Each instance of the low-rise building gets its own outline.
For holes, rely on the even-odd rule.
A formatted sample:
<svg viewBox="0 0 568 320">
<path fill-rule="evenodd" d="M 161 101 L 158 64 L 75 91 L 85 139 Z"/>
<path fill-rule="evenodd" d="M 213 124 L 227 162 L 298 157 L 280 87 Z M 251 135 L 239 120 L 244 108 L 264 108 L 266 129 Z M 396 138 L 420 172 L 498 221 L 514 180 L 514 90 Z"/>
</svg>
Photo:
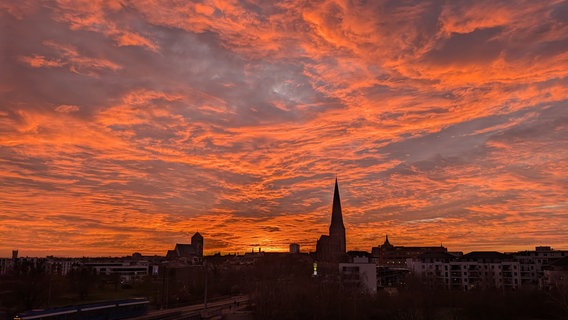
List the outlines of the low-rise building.
<svg viewBox="0 0 568 320">
<path fill-rule="evenodd" d="M 486 251 L 484 252 L 472 252 L 464 255 L 458 258 L 449 254 L 439 253 L 435 253 L 425 254 L 413 259 L 409 259 L 408 264 L 411 272 L 425 282 L 432 286 L 442 286 L 452 290 L 465 290 L 490 288 L 516 289 L 521 285 L 520 276 L 520 265 L 518 261 L 514 261 L 514 256 L 492 251 Z"/>
<path fill-rule="evenodd" d="M 529 288 L 540 288 L 550 286 L 551 279 L 556 279 L 556 270 L 552 267 L 556 262 L 568 256 L 568 251 L 558 250 L 543 246 L 537 248 L 533 251 L 523 251 L 505 254 L 493 251 L 479 252 L 473 252 L 460 256 L 439 252 L 426 253 L 407 260 L 407 265 L 412 273 L 431 286 L 442 286 L 450 289 L 467 290 L 478 288 L 501 288 L 506 289 Z"/>
<path fill-rule="evenodd" d="M 10 258 L 0 258 L 0 275 L 4 275 L 10 272 L 13 268 L 13 262 L 14 260 Z"/>
<path fill-rule="evenodd" d="M 538 246 L 533 250 L 522 251 L 513 253 L 514 259 L 520 263 L 521 283 L 522 287 L 542 288 L 544 285 L 543 281 L 544 271 L 556 261 L 560 259 L 568 256 L 568 250 L 555 250 L 548 246 Z"/>
<path fill-rule="evenodd" d="M 345 263 L 339 263 L 339 271 L 342 282 L 345 286 L 352 287 L 356 287 L 367 293 L 375 294 L 377 291 L 377 268 L 376 264 L 370 261 L 370 254 L 363 252 L 348 252 L 351 262 Z"/>
<path fill-rule="evenodd" d="M 568 293 L 568 256 L 563 258 L 562 258 L 555 261 L 549 266 L 545 268 L 543 274 L 544 274 L 542 284 L 543 282 L 543 288 L 547 290 L 555 290 L 559 289 L 564 292 Z"/>
<path fill-rule="evenodd" d="M 434 252 L 447 252 L 447 248 L 440 246 L 395 246 L 390 243 L 387 235 L 383 244 L 372 248 L 372 261 L 376 263 L 379 266 L 397 268 L 407 268 L 406 264 L 408 259 L 417 257 L 422 254 Z"/>
<path fill-rule="evenodd" d="M 122 281 L 127 282 L 138 280 L 150 274 L 151 274 L 153 266 L 150 265 L 148 261 L 142 260 L 111 259 L 110 259 L 100 259 L 84 262 L 81 266 L 94 270 L 95 273 L 99 275 L 110 276 L 118 276 Z"/>
</svg>

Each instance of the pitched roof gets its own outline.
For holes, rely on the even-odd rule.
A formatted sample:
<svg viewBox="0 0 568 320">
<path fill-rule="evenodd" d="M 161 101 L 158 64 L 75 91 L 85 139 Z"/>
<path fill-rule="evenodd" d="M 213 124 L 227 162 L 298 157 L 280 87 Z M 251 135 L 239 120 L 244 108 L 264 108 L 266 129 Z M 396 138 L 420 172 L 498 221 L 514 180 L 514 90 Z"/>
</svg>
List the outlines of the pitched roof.
<svg viewBox="0 0 568 320">
<path fill-rule="evenodd" d="M 174 249 L 177 253 L 179 257 L 189 257 L 193 256 L 197 254 L 195 248 L 190 244 L 176 244 L 175 249 Z"/>
</svg>

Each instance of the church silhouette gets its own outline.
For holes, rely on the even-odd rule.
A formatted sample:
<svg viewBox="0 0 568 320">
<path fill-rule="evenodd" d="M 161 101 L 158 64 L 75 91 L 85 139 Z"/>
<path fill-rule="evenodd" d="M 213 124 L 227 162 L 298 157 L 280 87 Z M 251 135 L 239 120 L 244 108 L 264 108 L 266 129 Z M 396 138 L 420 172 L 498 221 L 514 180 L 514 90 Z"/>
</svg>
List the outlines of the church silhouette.
<svg viewBox="0 0 568 320">
<path fill-rule="evenodd" d="M 322 235 L 318 241 L 316 246 L 317 258 L 320 261 L 338 262 L 342 260 L 346 253 L 346 240 L 345 229 L 343 221 L 338 184 L 337 177 L 335 183 L 332 211 L 332 217 L 329 229 L 329 235 Z"/>
</svg>

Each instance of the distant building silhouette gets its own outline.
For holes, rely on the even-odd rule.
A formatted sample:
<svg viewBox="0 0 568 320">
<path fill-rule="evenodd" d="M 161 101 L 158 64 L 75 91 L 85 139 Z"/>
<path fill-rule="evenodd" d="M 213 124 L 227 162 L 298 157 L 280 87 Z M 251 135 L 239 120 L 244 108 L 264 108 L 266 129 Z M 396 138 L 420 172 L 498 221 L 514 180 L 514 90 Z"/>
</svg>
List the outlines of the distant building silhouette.
<svg viewBox="0 0 568 320">
<path fill-rule="evenodd" d="M 337 179 L 336 178 L 335 185 L 332 212 L 332 217 L 329 229 L 329 235 L 322 235 L 317 242 L 316 250 L 318 260 L 323 261 L 329 261 L 338 262 L 346 255 L 346 241 L 345 228 L 343 222 L 339 191 Z"/>
<path fill-rule="evenodd" d="M 289 252 L 292 253 L 300 253 L 300 245 L 295 243 L 291 243 L 293 244 L 290 244 L 289 249 L 290 247 Z"/>
<path fill-rule="evenodd" d="M 197 232 L 192 236 L 191 240 L 191 244 L 199 257 L 203 257 L 203 248 L 204 240 L 200 233 L 198 232 Z"/>
<path fill-rule="evenodd" d="M 434 252 L 441 253 L 446 253 L 447 249 L 442 246 L 418 246 L 414 247 L 404 246 L 395 246 L 390 243 L 387 235 L 383 244 L 372 248 L 372 256 L 374 261 L 378 266 L 397 267 L 407 267 L 407 259 L 416 257 L 422 254 Z"/>
<path fill-rule="evenodd" d="M 183 244 L 177 243 L 174 249 L 167 252 L 166 258 L 171 259 L 183 260 L 186 262 L 193 264 L 197 264 L 201 262 L 203 257 L 203 247 L 204 241 L 202 237 L 198 231 L 191 237 L 191 244 Z"/>
</svg>

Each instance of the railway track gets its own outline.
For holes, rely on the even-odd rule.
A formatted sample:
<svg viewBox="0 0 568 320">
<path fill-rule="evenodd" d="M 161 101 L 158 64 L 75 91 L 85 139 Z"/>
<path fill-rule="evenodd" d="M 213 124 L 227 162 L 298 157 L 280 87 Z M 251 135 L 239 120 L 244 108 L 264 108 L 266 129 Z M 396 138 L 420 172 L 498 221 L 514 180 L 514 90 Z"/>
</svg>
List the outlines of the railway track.
<svg viewBox="0 0 568 320">
<path fill-rule="evenodd" d="M 250 299 L 248 296 L 237 296 L 228 298 L 216 301 L 209 302 L 206 309 L 204 303 L 165 310 L 157 310 L 140 317 L 132 318 L 132 320 L 186 320 L 209 319 L 213 319 L 220 318 L 224 314 L 235 312 L 243 309 L 248 306 Z"/>
</svg>

